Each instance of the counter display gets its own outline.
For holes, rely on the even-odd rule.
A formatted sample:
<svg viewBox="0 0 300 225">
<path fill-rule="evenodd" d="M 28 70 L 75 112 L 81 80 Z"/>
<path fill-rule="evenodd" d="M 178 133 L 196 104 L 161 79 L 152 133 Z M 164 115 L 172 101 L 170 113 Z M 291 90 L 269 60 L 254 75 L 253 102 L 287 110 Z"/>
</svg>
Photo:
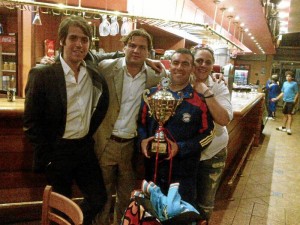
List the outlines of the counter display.
<svg viewBox="0 0 300 225">
<path fill-rule="evenodd" d="M 225 183 L 226 181 L 228 185 L 233 185 L 234 182 L 249 152 L 253 146 L 257 146 L 259 145 L 262 128 L 263 121 L 262 121 L 264 102 L 264 94 L 260 93 L 248 93 L 242 96 L 239 96 L 238 93 L 232 92 L 232 103 L 234 115 L 233 119 L 227 127 L 229 135 L 228 152 L 223 178 Z"/>
</svg>

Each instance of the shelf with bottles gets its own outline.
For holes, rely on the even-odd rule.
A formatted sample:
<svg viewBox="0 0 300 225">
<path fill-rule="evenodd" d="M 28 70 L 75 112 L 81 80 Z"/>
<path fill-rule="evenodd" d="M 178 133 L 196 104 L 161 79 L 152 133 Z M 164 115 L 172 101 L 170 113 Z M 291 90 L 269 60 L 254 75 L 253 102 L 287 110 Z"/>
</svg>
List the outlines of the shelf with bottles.
<svg viewBox="0 0 300 225">
<path fill-rule="evenodd" d="M 0 35 L 0 93 L 4 93 L 10 88 L 11 82 L 15 83 L 13 88 L 16 93 L 17 89 L 17 88 L 16 84 L 18 79 L 18 60 L 17 39 L 17 34 L 15 33 L 10 33 L 8 34 L 4 34 Z"/>
</svg>

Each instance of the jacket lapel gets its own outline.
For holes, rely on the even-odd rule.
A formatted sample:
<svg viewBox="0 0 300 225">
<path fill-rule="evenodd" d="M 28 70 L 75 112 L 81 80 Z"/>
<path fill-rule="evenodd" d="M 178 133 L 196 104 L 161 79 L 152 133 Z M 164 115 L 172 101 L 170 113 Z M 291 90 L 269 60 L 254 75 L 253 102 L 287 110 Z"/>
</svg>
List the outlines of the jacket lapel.
<svg viewBox="0 0 300 225">
<path fill-rule="evenodd" d="M 57 85 L 58 89 L 65 112 L 67 111 L 67 100 L 66 85 L 64 73 L 61 63 L 58 61 L 56 61 L 54 65 L 53 63 L 54 74 L 52 75 L 55 76 L 53 80 L 55 80 L 56 83 L 57 81 Z"/>
<path fill-rule="evenodd" d="M 113 69 L 112 73 L 114 74 L 113 79 L 114 86 L 116 91 L 116 94 L 118 99 L 118 103 L 121 104 L 122 97 L 123 83 L 124 75 L 124 71 L 122 67 L 122 60 L 120 60 L 115 66 Z"/>
<path fill-rule="evenodd" d="M 160 81 L 163 75 L 164 76 L 166 75 L 162 74 L 158 74 L 160 75 L 155 74 L 155 71 L 151 69 L 148 67 L 147 66 L 146 72 L 147 74 L 146 79 L 146 83 L 145 88 L 148 89 L 152 87 L 153 87 L 157 86 Z"/>
</svg>

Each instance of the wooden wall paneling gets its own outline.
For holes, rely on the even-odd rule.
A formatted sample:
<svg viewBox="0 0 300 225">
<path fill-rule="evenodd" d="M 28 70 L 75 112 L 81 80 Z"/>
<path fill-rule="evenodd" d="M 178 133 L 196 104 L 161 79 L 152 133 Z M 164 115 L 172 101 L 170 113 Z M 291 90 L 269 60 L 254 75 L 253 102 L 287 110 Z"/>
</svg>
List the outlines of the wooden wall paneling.
<svg viewBox="0 0 300 225">
<path fill-rule="evenodd" d="M 98 43 L 100 48 L 103 48 L 105 52 L 112 52 L 119 51 L 123 51 L 123 43 L 119 40 L 123 37 L 119 34 L 115 36 L 113 36 L 99 37 L 99 43 Z M 99 50 L 97 49 L 96 49 L 97 51 Z"/>
<path fill-rule="evenodd" d="M 186 43 L 185 39 L 181 37 L 175 35 L 161 29 L 157 27 L 148 25 L 146 24 L 142 24 L 138 23 L 137 26 L 137 28 L 142 28 L 146 30 L 152 37 L 153 39 L 153 43 L 154 49 L 174 50 L 178 49 L 179 48 L 184 48 Z"/>
<path fill-rule="evenodd" d="M 45 44 L 44 44 L 46 39 L 53 40 L 55 41 L 55 48 L 57 51 L 59 47 L 58 34 L 58 28 L 63 16 L 56 16 L 40 13 L 40 17 L 42 22 L 42 26 L 34 26 L 34 40 L 35 47 L 34 45 L 35 53 L 35 57 L 34 61 L 35 63 L 39 63 L 41 59 L 41 58 L 45 56 Z"/>
<path fill-rule="evenodd" d="M 32 13 L 28 11 L 22 10 L 24 11 L 18 11 L 18 18 L 21 23 L 19 24 L 19 28 L 17 28 L 22 30 L 22 34 L 19 39 L 19 42 L 22 46 L 22 51 L 20 52 L 21 58 L 21 60 L 19 66 L 19 76 L 19 80 L 22 84 L 22 90 L 21 97 L 25 97 L 25 86 L 27 82 L 29 70 L 31 69 L 34 63 L 33 60 L 33 53 L 34 49 L 33 46 L 34 39 L 33 34 L 32 17 Z"/>
</svg>

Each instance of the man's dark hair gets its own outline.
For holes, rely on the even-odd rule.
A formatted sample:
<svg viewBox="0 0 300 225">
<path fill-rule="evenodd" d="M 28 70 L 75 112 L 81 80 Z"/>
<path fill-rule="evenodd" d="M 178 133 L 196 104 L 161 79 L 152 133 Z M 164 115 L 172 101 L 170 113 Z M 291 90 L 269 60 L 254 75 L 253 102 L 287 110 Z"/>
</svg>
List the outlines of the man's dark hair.
<svg viewBox="0 0 300 225">
<path fill-rule="evenodd" d="M 294 73 L 293 72 L 289 70 L 290 71 L 286 71 L 285 74 L 285 76 L 290 75 L 293 79 L 294 77 Z"/>
<path fill-rule="evenodd" d="M 171 57 L 171 62 L 172 60 L 172 56 L 173 58 L 174 54 L 178 53 L 181 54 L 186 54 L 191 56 L 192 58 L 192 66 L 194 63 L 194 56 L 190 50 L 185 48 L 180 48 L 178 49 L 173 53 Z"/>
<path fill-rule="evenodd" d="M 62 51 L 65 44 L 66 39 L 68 34 L 69 28 L 72 26 L 79 27 L 88 38 L 90 43 L 92 39 L 92 28 L 84 18 L 80 16 L 73 16 L 75 15 L 66 18 L 60 23 L 58 31 L 58 39 L 60 43 L 60 50 Z"/>
<path fill-rule="evenodd" d="M 146 38 L 148 43 L 148 51 L 150 52 L 153 48 L 152 38 L 148 32 L 147 34 L 147 31 L 143 29 L 138 29 L 131 31 L 129 34 L 121 38 L 121 40 L 123 43 L 125 47 L 131 39 L 135 36 L 140 36 Z"/>
</svg>

